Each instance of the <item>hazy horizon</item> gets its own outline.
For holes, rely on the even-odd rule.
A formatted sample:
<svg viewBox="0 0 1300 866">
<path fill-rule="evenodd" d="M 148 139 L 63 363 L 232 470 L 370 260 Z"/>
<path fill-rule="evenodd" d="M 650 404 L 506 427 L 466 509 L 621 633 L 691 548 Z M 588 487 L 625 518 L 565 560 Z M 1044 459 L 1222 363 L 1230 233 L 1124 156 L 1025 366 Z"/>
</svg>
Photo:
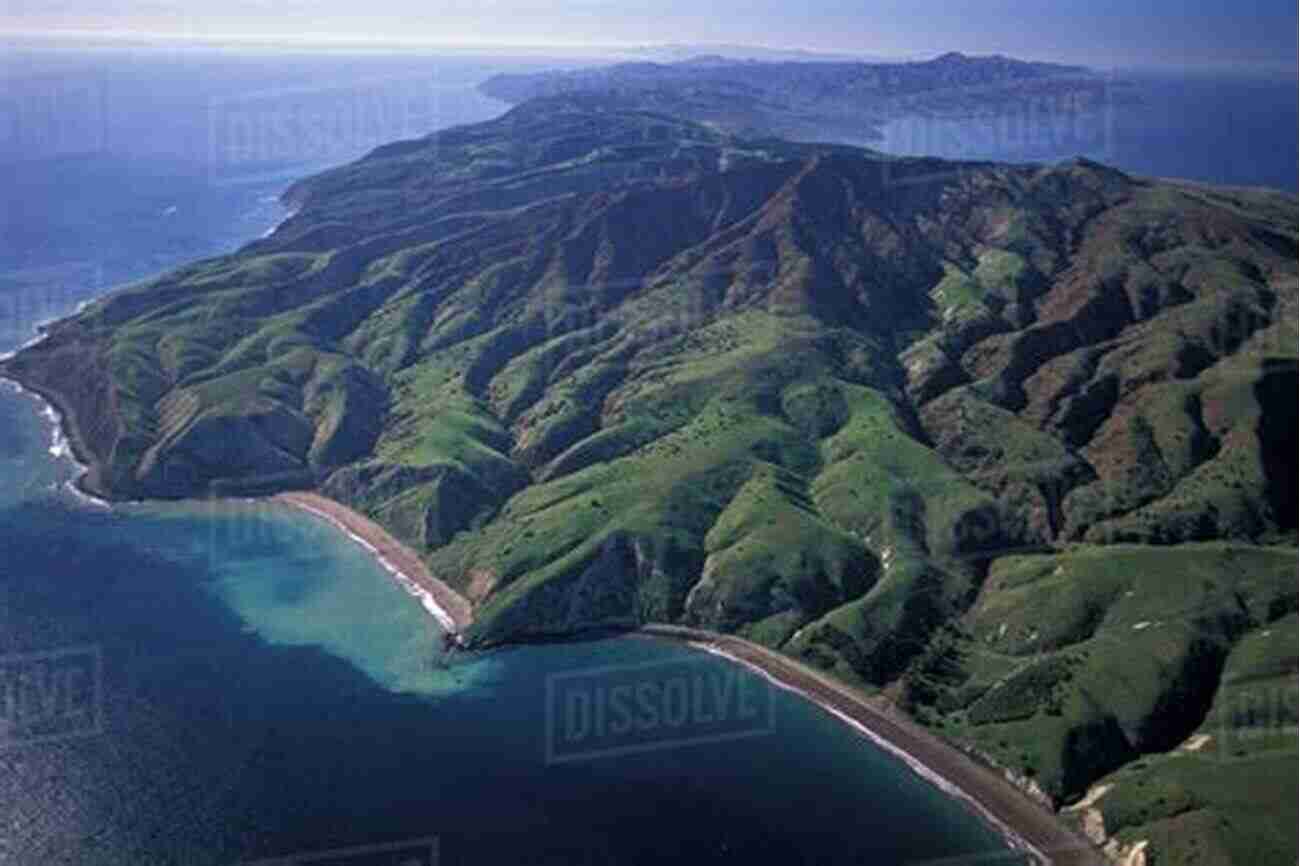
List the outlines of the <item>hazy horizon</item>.
<svg viewBox="0 0 1300 866">
<path fill-rule="evenodd" d="M 339 0 L 271 6 L 260 0 L 241 0 L 220 4 L 198 0 L 164 8 L 147 0 L 59 0 L 39 3 L 17 0 L 0 13 L 0 38 L 10 41 L 155 42 L 257 47 L 494 52 L 601 58 L 637 57 L 688 47 L 812 59 L 915 60 L 954 50 L 973 55 L 995 54 L 1100 67 L 1208 67 L 1296 71 L 1296 4 L 1265 0 L 1234 7 L 1157 0 L 1140 8 L 1112 2 L 1069 8 L 997 0 L 977 5 L 926 0 L 877 0 L 869 6 L 855 6 L 835 0 L 820 0 L 813 6 L 795 10 L 769 1 L 730 8 L 725 2 L 702 9 L 683 0 L 671 0 L 652 9 L 636 0 L 584 0 L 559 7 L 536 0 L 489 0 L 472 4 L 458 0 L 431 9 L 399 0 L 368 4 L 363 11 Z"/>
</svg>

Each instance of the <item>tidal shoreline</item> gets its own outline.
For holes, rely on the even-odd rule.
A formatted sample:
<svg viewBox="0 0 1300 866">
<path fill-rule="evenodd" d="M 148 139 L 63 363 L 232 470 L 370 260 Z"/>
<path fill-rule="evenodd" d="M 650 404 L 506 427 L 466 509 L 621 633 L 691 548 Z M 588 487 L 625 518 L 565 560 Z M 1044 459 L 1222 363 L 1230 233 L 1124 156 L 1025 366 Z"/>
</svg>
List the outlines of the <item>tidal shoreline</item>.
<svg viewBox="0 0 1300 866">
<path fill-rule="evenodd" d="M 70 418 L 70 410 L 63 405 L 56 394 L 8 376 L 0 375 L 0 384 L 10 387 L 20 396 L 31 398 L 41 405 L 37 413 L 51 425 L 51 439 L 47 450 L 52 458 L 69 461 L 76 468 L 74 477 L 64 482 L 65 489 L 82 503 L 100 508 L 111 508 L 111 503 L 87 489 L 84 483 L 88 477 L 92 466 L 91 459 L 79 438 L 75 424 Z M 44 339 L 42 335 L 26 345 L 34 345 Z"/>
<path fill-rule="evenodd" d="M 664 624 L 648 624 L 631 633 L 684 642 L 700 651 L 713 653 L 755 671 L 778 687 L 793 691 L 901 760 L 923 779 L 961 802 L 1007 841 L 1009 848 L 1023 852 L 1041 864 L 1104 866 L 1109 862 L 1095 846 L 1065 826 L 1056 814 L 1036 803 L 995 770 L 904 717 L 887 713 L 851 688 L 773 650 L 730 635 Z M 365 548 L 435 618 L 449 635 L 457 639 L 473 622 L 472 604 L 448 585 L 434 576 L 417 554 L 401 543 L 379 524 L 338 502 L 315 492 L 298 491 L 277 493 L 268 500 L 312 514 Z M 85 485 L 94 476 L 95 462 L 80 440 L 77 420 L 57 393 L 12 379 L 4 378 L 45 404 L 41 411 L 57 426 L 53 442 L 80 466 L 82 474 L 70 485 L 80 498 L 102 503 Z"/>
<path fill-rule="evenodd" d="M 448 585 L 434 576 L 419 557 L 374 521 L 338 502 L 313 492 L 283 492 L 270 499 L 307 512 L 325 521 L 367 549 L 394 578 L 427 609 L 450 635 L 459 636 L 473 622 L 471 604 Z"/>
<path fill-rule="evenodd" d="M 1040 864 L 1063 866 L 1106 866 L 1109 862 L 1092 843 L 1063 824 L 1057 815 L 1031 799 L 995 770 L 904 716 L 887 711 L 853 689 L 778 652 L 739 637 L 674 625 L 648 624 L 637 633 L 682 642 L 751 669 L 780 688 L 792 691 L 830 714 L 906 764 L 914 772 L 949 796 L 955 797 L 1002 836 L 1012 849 L 1024 852 Z"/>
</svg>

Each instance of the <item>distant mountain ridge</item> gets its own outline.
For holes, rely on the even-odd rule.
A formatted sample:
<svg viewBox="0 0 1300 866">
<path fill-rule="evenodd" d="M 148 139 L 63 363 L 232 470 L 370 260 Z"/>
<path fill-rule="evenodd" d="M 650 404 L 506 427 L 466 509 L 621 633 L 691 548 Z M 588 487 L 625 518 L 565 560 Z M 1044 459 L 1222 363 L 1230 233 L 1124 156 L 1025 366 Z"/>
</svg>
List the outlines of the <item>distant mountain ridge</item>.
<svg viewBox="0 0 1300 866">
<path fill-rule="evenodd" d="M 884 689 L 923 722 L 1009 768 L 1056 805 L 1076 800 L 1100 780 L 1112 787 L 1096 808 L 1119 849 L 1143 839 L 1169 859 L 1209 851 L 1204 862 L 1293 862 L 1295 822 L 1259 805 L 1294 798 L 1295 743 L 1284 733 L 1286 688 L 1295 678 L 1297 223 L 1293 196 L 1141 179 L 1084 159 L 1045 167 L 890 157 L 853 147 L 748 138 L 660 111 L 628 92 L 584 91 L 526 101 L 496 120 L 381 147 L 362 160 L 296 183 L 286 195 L 299 211 L 268 238 L 114 294 L 51 327 L 47 340 L 0 364 L 0 372 L 47 395 L 65 412 L 92 491 L 118 498 L 253 494 L 311 486 L 377 519 L 475 604 L 471 641 L 478 647 L 667 621 L 740 634 L 809 662 L 864 690 Z"/>
<path fill-rule="evenodd" d="M 715 57 L 730 61 L 754 61 L 763 62 L 786 61 L 809 62 L 889 62 L 912 58 L 901 58 L 866 52 L 833 52 L 792 48 L 774 48 L 756 45 L 717 43 L 673 44 L 649 45 L 632 50 L 632 54 L 661 62 L 691 61 L 706 57 Z"/>
<path fill-rule="evenodd" d="M 718 56 L 695 56 L 672 63 L 630 62 L 575 70 L 496 75 L 479 86 L 484 93 L 511 103 L 584 91 L 625 95 L 674 114 L 744 135 L 774 135 L 801 140 L 826 140 L 863 145 L 879 137 L 880 125 L 903 114 L 961 116 L 1023 107 L 1027 99 L 1070 93 L 1093 93 L 1097 100 L 1105 79 L 1085 67 L 1018 60 L 998 55 L 975 57 L 953 51 L 925 61 L 901 62 L 736 60 Z"/>
</svg>

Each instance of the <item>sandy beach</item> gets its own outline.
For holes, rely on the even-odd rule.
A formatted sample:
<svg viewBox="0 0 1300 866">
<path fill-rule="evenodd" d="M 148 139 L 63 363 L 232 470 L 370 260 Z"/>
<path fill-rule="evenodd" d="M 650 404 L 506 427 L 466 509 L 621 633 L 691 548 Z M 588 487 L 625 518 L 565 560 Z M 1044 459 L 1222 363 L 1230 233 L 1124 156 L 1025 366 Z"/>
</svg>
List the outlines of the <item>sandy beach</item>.
<svg viewBox="0 0 1300 866">
<path fill-rule="evenodd" d="M 1005 837 L 1009 843 L 1042 863 L 1099 866 L 1110 862 L 1087 840 L 1064 825 L 1057 816 L 1014 786 L 995 769 L 979 761 L 898 713 L 889 712 L 847 686 L 776 651 L 737 637 L 679 626 L 654 624 L 642 627 L 641 634 L 681 641 L 753 669 L 779 687 L 796 692 L 899 758 L 926 780 L 963 802 Z M 377 523 L 334 500 L 313 492 L 284 492 L 270 499 L 314 514 L 362 545 L 454 636 L 463 633 L 473 621 L 472 607 L 468 600 L 433 575 L 421 559 Z M 91 467 L 77 479 L 78 493 L 86 494 L 87 481 L 92 485 L 95 465 L 80 438 L 76 418 L 58 394 L 28 385 L 26 389 L 46 401 L 51 422 L 57 429 L 51 450 L 70 449 L 75 459 Z"/>
<path fill-rule="evenodd" d="M 901 760 L 930 783 L 959 800 L 1001 834 L 1013 848 L 1023 851 L 1040 863 L 1064 866 L 1105 866 L 1109 861 L 1088 840 L 1066 827 L 1056 815 L 1026 795 L 995 770 L 924 729 L 900 713 L 889 712 L 846 685 L 777 652 L 741 638 L 679 626 L 655 624 L 642 627 L 640 634 L 686 642 L 699 649 L 721 655 L 760 674 L 777 686 L 794 692 L 831 714 Z M 279 493 L 273 499 L 318 515 L 368 548 L 452 633 L 460 633 L 472 623 L 472 607 L 464 597 L 431 574 L 421 559 L 375 522 L 329 498 L 310 492 Z"/>
<path fill-rule="evenodd" d="M 1011 845 L 1035 857 L 1041 863 L 1068 866 L 1105 866 L 1109 861 L 1090 842 L 1064 825 L 1056 815 L 1032 800 L 991 767 L 978 762 L 958 748 L 927 731 L 902 714 L 884 710 L 850 688 L 824 674 L 768 648 L 737 637 L 677 626 L 656 624 L 642 627 L 642 634 L 682 641 L 753 669 L 778 686 L 793 691 L 832 714 L 904 762 L 925 779 L 963 802 L 1004 835 Z"/>
<path fill-rule="evenodd" d="M 275 495 L 272 499 L 309 512 L 327 521 L 372 551 L 379 560 L 412 594 L 416 595 L 446 630 L 454 634 L 461 634 L 472 623 L 472 608 L 468 601 L 445 583 L 433 576 L 421 559 L 375 522 L 338 502 L 316 493 L 306 492 L 286 492 Z"/>
</svg>

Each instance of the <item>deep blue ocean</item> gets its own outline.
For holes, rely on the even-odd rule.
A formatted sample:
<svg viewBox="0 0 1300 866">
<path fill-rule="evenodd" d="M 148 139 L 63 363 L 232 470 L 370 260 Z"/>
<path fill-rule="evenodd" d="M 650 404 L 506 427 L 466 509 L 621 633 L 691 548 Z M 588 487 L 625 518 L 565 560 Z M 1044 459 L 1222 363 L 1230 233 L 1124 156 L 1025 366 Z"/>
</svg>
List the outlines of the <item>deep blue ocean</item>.
<svg viewBox="0 0 1300 866">
<path fill-rule="evenodd" d="M 358 864 L 920 863 L 951 857 L 998 863 L 1001 840 L 960 805 L 823 712 L 720 660 L 676 645 L 633 638 L 519 650 L 446 662 L 436 622 L 358 546 L 309 516 L 249 502 L 96 507 L 66 490 L 76 468 L 50 451 L 52 428 L 34 400 L 0 386 L 0 864 L 232 864 L 254 862 Z M 8 45 L 0 62 L 0 353 L 29 340 L 35 326 L 112 287 L 256 238 L 284 216 L 276 198 L 290 179 L 358 156 L 387 141 L 493 116 L 504 108 L 472 89 L 486 74 L 547 61 L 125 49 L 38 51 Z M 1046 140 L 1053 157 L 1083 152 L 1135 172 L 1296 190 L 1296 83 L 1149 77 L 1141 104 L 1118 98 L 1068 116 L 1026 109 L 1021 118 L 950 129 L 917 119 L 889 129 L 885 149 L 953 156 L 1042 158 L 1024 143 Z M 694 704 L 676 719 L 666 696 L 658 722 L 634 737 L 614 730 L 613 688 L 680 684 Z"/>
<path fill-rule="evenodd" d="M 79 499 L 65 487 L 76 467 L 51 450 L 52 426 L 33 399 L 0 386 L 0 864 L 378 864 L 923 863 L 950 856 L 1006 863 L 1002 841 L 960 804 L 817 708 L 720 659 L 676 645 L 638 638 L 527 648 L 446 661 L 435 621 L 358 546 L 309 515 L 260 504 L 207 502 L 103 508 Z M 510 58 L 470 61 L 375 55 L 274 56 L 211 51 L 117 50 L 34 52 L 9 47 L 0 70 L 0 353 L 29 340 L 36 325 L 111 287 L 255 238 L 284 216 L 275 198 L 290 178 L 358 156 L 379 143 L 493 115 L 502 108 L 471 89 L 489 71 L 523 66 Z M 619 687 L 652 705 L 634 734 L 619 725 Z"/>
<path fill-rule="evenodd" d="M 1263 186 L 1297 193 L 1298 112 L 1296 79 L 1190 70 L 1121 69 L 1106 73 L 1099 84 L 1070 87 L 1050 97 L 1030 96 L 982 116 L 958 120 L 905 116 L 886 125 L 883 140 L 866 143 L 887 152 L 967 159 L 1049 163 L 1081 155 L 1140 176 L 1182 178 L 1224 185 Z"/>
</svg>

